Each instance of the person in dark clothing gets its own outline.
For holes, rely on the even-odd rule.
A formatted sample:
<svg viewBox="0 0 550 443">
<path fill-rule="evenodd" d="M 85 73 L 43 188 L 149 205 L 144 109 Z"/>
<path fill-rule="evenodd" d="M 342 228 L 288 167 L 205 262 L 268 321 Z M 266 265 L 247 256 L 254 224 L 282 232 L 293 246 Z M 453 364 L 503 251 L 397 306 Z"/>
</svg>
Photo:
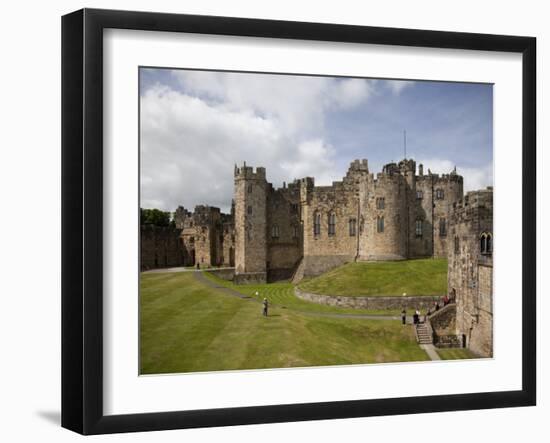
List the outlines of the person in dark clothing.
<svg viewBox="0 0 550 443">
<path fill-rule="evenodd" d="M 440 308 L 439 302 L 436 302 L 435 305 L 435 311 L 438 311 Z"/>
<path fill-rule="evenodd" d="M 406 325 L 406 311 L 404 308 L 401 313 L 402 323 L 404 325 Z"/>
<path fill-rule="evenodd" d="M 263 303 L 263 316 L 268 316 L 268 303 L 267 298 L 264 298 Z"/>
<path fill-rule="evenodd" d="M 416 311 L 413 316 L 413 321 L 414 325 L 417 325 L 419 322 L 419 315 L 417 311 Z"/>
</svg>

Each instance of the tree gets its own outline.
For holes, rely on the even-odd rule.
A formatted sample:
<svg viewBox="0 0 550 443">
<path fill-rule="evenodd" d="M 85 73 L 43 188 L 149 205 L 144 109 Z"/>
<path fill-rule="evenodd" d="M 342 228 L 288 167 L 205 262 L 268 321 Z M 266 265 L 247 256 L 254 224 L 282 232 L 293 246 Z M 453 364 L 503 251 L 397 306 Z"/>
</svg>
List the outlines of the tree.
<svg viewBox="0 0 550 443">
<path fill-rule="evenodd" d="M 170 212 L 162 211 L 158 209 L 146 209 L 140 208 L 140 225 L 153 225 L 161 227 L 166 227 L 172 225 Z"/>
</svg>

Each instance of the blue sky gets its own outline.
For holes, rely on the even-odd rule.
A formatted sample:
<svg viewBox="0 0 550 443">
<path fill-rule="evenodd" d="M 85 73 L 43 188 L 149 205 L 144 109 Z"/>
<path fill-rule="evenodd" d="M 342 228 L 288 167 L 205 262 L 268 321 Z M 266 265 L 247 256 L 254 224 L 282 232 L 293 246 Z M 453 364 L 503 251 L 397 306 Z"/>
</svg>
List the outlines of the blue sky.
<svg viewBox="0 0 550 443">
<path fill-rule="evenodd" d="M 266 167 L 268 178 L 276 186 L 304 176 L 314 176 L 319 186 L 341 178 L 354 158 L 368 158 L 371 172 L 378 173 L 384 164 L 402 159 L 404 155 L 403 130 L 407 131 L 407 156 L 437 173 L 448 173 L 454 166 L 463 177 L 466 191 L 492 185 L 493 133 L 493 86 L 484 84 L 319 77 L 141 68 L 140 72 L 141 140 L 141 206 L 173 211 L 180 204 L 191 209 L 197 204 L 210 204 L 228 211 L 233 191 L 233 167 L 235 163 Z"/>
</svg>

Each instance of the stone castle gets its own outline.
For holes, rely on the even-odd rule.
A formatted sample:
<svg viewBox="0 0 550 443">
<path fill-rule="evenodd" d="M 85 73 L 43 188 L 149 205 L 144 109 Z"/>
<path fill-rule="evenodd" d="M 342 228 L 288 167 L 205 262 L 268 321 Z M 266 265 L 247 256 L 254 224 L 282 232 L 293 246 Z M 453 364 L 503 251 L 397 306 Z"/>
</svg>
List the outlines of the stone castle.
<svg viewBox="0 0 550 443">
<path fill-rule="evenodd" d="M 492 188 L 463 194 L 463 178 L 454 171 L 440 175 L 426 171 L 409 158 L 396 163 L 388 163 L 378 174 L 370 173 L 367 160 L 354 160 L 342 180 L 327 186 L 315 186 L 314 178 L 306 177 L 275 189 L 267 180 L 265 167 L 234 167 L 234 195 L 230 214 L 223 214 L 219 208 L 201 205 L 191 212 L 180 206 L 174 211 L 174 227 L 141 226 L 141 269 L 181 266 L 220 266 L 233 268 L 232 278 L 235 283 L 257 283 L 286 279 L 298 282 L 305 276 L 315 276 L 348 262 L 433 257 L 446 257 L 448 261 L 448 288 L 451 299 L 456 300 L 452 313 L 439 316 L 440 320 L 434 319 L 434 333 L 444 342 L 446 335 L 482 356 L 492 356 L 492 257 L 493 245 L 492 222 Z"/>
<path fill-rule="evenodd" d="M 395 260 L 420 257 L 446 257 L 448 247 L 448 227 L 452 204 L 463 197 L 463 178 L 454 171 L 441 175 L 423 172 L 423 166 L 419 165 L 417 174 L 415 161 L 408 159 L 385 165 L 382 171 L 375 175 L 369 171 L 367 160 L 356 160 L 352 162 L 345 177 L 329 186 L 315 186 L 314 178 L 308 177 L 292 182 L 276 190 L 266 179 L 266 171 L 261 166 L 255 169 L 249 166 L 235 167 L 234 173 L 235 181 L 235 265 L 236 281 L 263 281 L 288 277 L 297 273 L 304 276 L 316 275 L 347 262 L 361 260 Z"/>
</svg>

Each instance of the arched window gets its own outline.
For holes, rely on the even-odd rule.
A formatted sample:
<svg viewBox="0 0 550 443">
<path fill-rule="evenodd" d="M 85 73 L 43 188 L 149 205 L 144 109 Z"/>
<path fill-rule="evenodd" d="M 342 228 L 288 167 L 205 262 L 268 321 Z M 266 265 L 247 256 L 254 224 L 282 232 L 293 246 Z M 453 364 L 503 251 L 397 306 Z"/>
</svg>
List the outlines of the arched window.
<svg viewBox="0 0 550 443">
<path fill-rule="evenodd" d="M 487 233 L 485 232 L 481 234 L 480 239 L 480 250 L 481 254 L 486 255 L 490 255 L 492 254 L 493 244 L 492 246 L 493 241 L 492 237 L 492 233 Z"/>
<path fill-rule="evenodd" d="M 318 236 L 319 235 L 321 234 L 321 214 L 319 213 L 315 213 L 314 216 L 314 235 Z"/>
<path fill-rule="evenodd" d="M 380 233 L 384 232 L 384 217 L 379 217 L 381 216 L 377 217 L 377 232 Z"/>
<path fill-rule="evenodd" d="M 446 219 L 444 218 L 440 218 L 439 225 L 439 233 L 440 237 L 444 237 L 447 235 L 446 228 Z"/>
<path fill-rule="evenodd" d="M 336 228 L 335 230 L 336 224 L 336 216 L 334 213 L 330 213 L 328 217 L 328 235 L 330 236 L 334 236 L 335 234 Z"/>
<path fill-rule="evenodd" d="M 460 237 L 456 236 L 454 238 L 454 252 L 455 254 L 459 254 L 460 250 L 460 243 L 459 238 Z"/>
<path fill-rule="evenodd" d="M 274 239 L 278 239 L 279 237 L 279 228 L 277 224 L 274 224 L 272 227 L 272 238 Z"/>
<path fill-rule="evenodd" d="M 417 219 L 415 223 L 415 231 L 416 237 L 422 237 L 423 233 L 423 222 L 421 219 Z"/>
<path fill-rule="evenodd" d="M 436 199 L 444 199 L 444 193 L 443 189 L 437 189 L 436 192 Z"/>
<path fill-rule="evenodd" d="M 356 236 L 356 220 L 355 218 L 351 218 L 349 221 L 349 235 L 352 236 Z"/>
<path fill-rule="evenodd" d="M 383 197 L 381 197 L 376 199 L 376 205 L 377 209 L 384 209 L 385 207 L 385 198 Z"/>
<path fill-rule="evenodd" d="M 480 250 L 481 254 L 485 254 L 486 252 L 487 237 L 485 233 L 482 233 L 480 237 Z"/>
</svg>

